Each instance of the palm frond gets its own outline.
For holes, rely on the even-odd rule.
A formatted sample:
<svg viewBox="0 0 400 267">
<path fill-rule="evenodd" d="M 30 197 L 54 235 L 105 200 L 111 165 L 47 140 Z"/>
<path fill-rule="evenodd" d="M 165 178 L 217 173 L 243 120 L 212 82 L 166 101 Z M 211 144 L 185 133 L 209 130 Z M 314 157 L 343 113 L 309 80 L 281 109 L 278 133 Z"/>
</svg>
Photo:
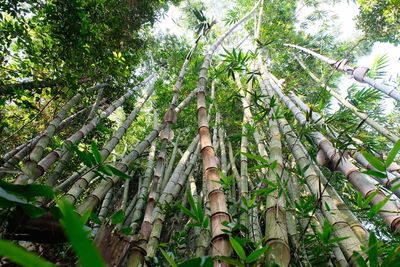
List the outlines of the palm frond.
<svg viewBox="0 0 400 267">
<path fill-rule="evenodd" d="M 374 58 L 372 65 L 368 73 L 368 75 L 370 78 L 377 79 L 385 77 L 387 75 L 387 71 L 385 69 L 388 67 L 389 63 L 389 56 L 386 54 L 382 54 L 384 55 L 378 55 L 378 56 Z"/>
<path fill-rule="evenodd" d="M 240 14 L 239 10 L 235 9 L 232 9 L 228 11 L 226 16 L 223 20 L 225 23 L 225 25 L 230 25 L 235 24 L 238 20 L 239 22 Z"/>
</svg>

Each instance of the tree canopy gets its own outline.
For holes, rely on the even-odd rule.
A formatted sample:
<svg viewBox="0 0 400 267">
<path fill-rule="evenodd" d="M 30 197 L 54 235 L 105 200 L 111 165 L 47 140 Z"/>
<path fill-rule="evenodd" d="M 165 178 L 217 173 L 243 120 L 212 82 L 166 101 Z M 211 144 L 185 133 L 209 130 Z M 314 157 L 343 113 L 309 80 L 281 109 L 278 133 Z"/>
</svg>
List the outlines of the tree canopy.
<svg viewBox="0 0 400 267">
<path fill-rule="evenodd" d="M 398 50 L 400 26 L 398 0 L 346 2 L 358 8 L 355 24 L 360 32 L 347 39 L 340 38 L 339 18 L 333 11 L 341 1 L 309 1 L 111 0 L 47 0 L 5 1 L 0 4 L 0 258 L 0 264 L 6 266 L 158 266 L 396 266 L 400 259 L 400 164 L 399 74 L 389 51 L 384 51 L 368 66 L 358 65 L 359 59 L 369 55 L 376 44 L 385 43 Z M 173 31 L 164 30 L 173 23 Z"/>
</svg>

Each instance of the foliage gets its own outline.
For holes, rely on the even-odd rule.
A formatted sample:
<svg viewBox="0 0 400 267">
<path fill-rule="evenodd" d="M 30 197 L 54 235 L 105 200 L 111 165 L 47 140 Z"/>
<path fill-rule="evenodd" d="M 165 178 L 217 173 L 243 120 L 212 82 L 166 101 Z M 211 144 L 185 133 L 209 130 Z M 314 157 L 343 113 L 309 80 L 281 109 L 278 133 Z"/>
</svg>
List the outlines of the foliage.
<svg viewBox="0 0 400 267">
<path fill-rule="evenodd" d="M 399 1 L 395 0 L 383 0 L 379 1 L 375 0 L 358 0 L 360 13 L 358 17 L 357 16 L 358 25 L 364 32 L 367 38 L 376 41 L 386 42 L 390 42 L 396 44 L 400 44 L 400 18 L 400 8 Z"/>
<path fill-rule="evenodd" d="M 190 29 L 182 36 L 155 33 L 151 26 L 168 8 L 165 0 L 137 1 L 85 1 L 81 0 L 9 1 L 0 4 L 0 128 L 2 151 L 6 152 L 43 132 L 62 106 L 79 91 L 84 95 L 81 101 L 69 110 L 67 116 L 87 108 L 89 112 L 96 97 L 84 89 L 95 83 L 108 83 L 98 114 L 130 87 L 151 73 L 158 73 L 155 91 L 109 157 L 103 157 L 101 150 L 137 103 L 139 94 L 130 98 L 107 119 L 102 118 L 99 126 L 78 144 L 68 147 L 73 156 L 58 179 L 61 183 L 69 176 L 87 185 L 76 200 L 76 207 L 54 193 L 53 189 L 44 185 L 52 168 L 32 184 L 18 185 L 13 182 L 27 156 L 10 167 L 2 164 L 0 171 L 7 171 L 0 183 L 0 215 L 5 228 L 16 210 L 21 210 L 31 219 L 40 219 L 48 211 L 63 227 L 68 243 L 59 246 L 47 245 L 40 247 L 44 257 L 55 259 L 75 254 L 71 259 L 83 266 L 101 266 L 105 264 L 89 238 L 102 223 L 113 225 L 112 237 L 132 239 L 139 232 L 138 228 L 143 218 L 141 203 L 146 205 L 151 179 L 154 165 L 147 168 L 148 148 L 128 167 L 129 173 L 120 171 L 122 155 L 129 153 L 153 129 L 153 112 L 160 123 L 165 122 L 164 113 L 169 108 L 176 81 L 185 58 L 190 59 L 178 98 L 178 103 L 195 90 L 207 48 L 231 25 L 237 22 L 254 3 L 248 0 L 230 2 L 221 24 L 212 19 L 222 11 L 210 9 L 215 4 L 208 1 L 187 1 L 178 7 L 184 17 L 175 23 Z M 255 240 L 256 225 L 265 230 L 269 198 L 284 198 L 286 217 L 293 216 L 295 234 L 288 237 L 293 265 L 323 266 L 329 262 L 336 264 L 331 252 L 347 237 L 336 234 L 336 224 L 325 219 L 333 207 L 325 206 L 322 214 L 320 196 L 309 193 L 309 167 L 314 169 L 313 162 L 302 167 L 295 160 L 294 153 L 285 143 L 285 136 L 280 136 L 283 147 L 282 162 L 256 154 L 261 144 L 270 156 L 275 140 L 271 141 L 270 123 L 285 118 L 293 129 L 293 134 L 309 153 L 308 159 L 314 159 L 318 149 L 309 138 L 312 131 L 339 134 L 332 141 L 341 152 L 347 152 L 350 147 L 359 149 L 373 168 L 362 172 L 377 179 L 387 179 L 389 164 L 397 162 L 400 143 L 392 144 L 373 130 L 345 107 L 336 108 L 327 86 L 343 94 L 339 87 L 340 75 L 315 58 L 294 51 L 283 45 L 287 43 L 299 44 L 336 59 L 345 57 L 356 63 L 356 57 L 366 53 L 370 44 L 362 40 L 345 41 L 337 39 L 329 23 L 334 19 L 329 12 L 322 9 L 322 1 L 313 0 L 302 3 L 298 1 L 264 1 L 260 37 L 256 41 L 251 38 L 258 13 L 254 15 L 224 42 L 225 47 L 212 60 L 207 80 L 199 79 L 206 84 L 206 106 L 210 128 L 216 135 L 214 147 L 220 146 L 219 133 L 232 145 L 233 160 L 226 164 L 232 168 L 223 173 L 219 171 L 219 185 L 224 192 L 231 220 L 222 222 L 221 232 L 234 253 L 217 259 L 235 266 L 257 266 L 266 264 L 272 246 L 266 235 Z M 187 187 L 179 182 L 167 197 L 169 203 L 163 205 L 155 198 L 163 226 L 159 239 L 154 238 L 145 245 L 152 246 L 155 240 L 160 242 L 155 256 L 145 259 L 150 266 L 213 266 L 213 257 L 197 255 L 197 248 L 209 248 L 211 226 L 207 190 L 204 186 L 204 172 L 199 161 L 190 170 L 194 183 Z M 377 215 L 395 195 L 387 189 L 381 202 L 370 207 L 378 192 L 371 193 L 365 199 L 342 174 L 323 167 L 329 184 L 320 183 L 320 190 L 330 193 L 334 190 L 343 198 L 343 206 L 354 213 L 371 233 L 365 259 L 361 254 L 353 254 L 360 266 L 394 266 L 399 254 L 399 240 Z M 399 136 L 398 103 L 393 114 L 387 116 L 382 94 L 367 86 L 354 84 L 347 88 L 347 101 Z M 256 63 L 259 59 L 278 80 L 284 92 L 295 92 L 311 109 L 306 115 L 306 125 L 300 125 L 292 113 L 273 95 L 265 105 L 260 80 L 263 76 Z M 369 21 L 386 20 L 378 24 L 388 31 L 373 33 L 371 24 L 365 29 L 368 39 L 398 41 L 398 36 L 387 25 L 397 25 L 395 1 L 360 1 L 361 14 L 359 20 Z M 176 136 L 180 131 L 178 151 L 182 152 L 201 129 L 197 127 L 198 106 L 193 100 L 178 116 L 177 122 L 171 125 Z M 0 241 L 0 253 L 15 263 L 53 266 L 13 243 Z M 68 143 L 66 139 L 87 123 L 87 113 L 83 113 L 64 128 L 56 131 L 48 146 L 43 148 L 45 154 Z M 371 79 L 385 80 L 388 73 L 389 56 L 383 54 L 375 59 L 368 74 Z M 242 101 L 237 82 L 241 83 L 251 103 L 252 122 L 244 121 Z M 234 166 L 240 172 L 247 168 L 249 190 L 243 194 Z M 98 192 L 102 183 L 111 181 L 106 176 L 130 179 L 122 185 L 121 179 L 109 185 L 96 200 L 92 192 Z M 299 29 L 296 21 L 303 6 L 315 9 Z M 303 61 L 322 82 L 317 84 L 299 65 L 293 53 Z M 88 199 L 97 201 L 96 208 L 78 216 L 75 207 L 82 208 Z M 305 31 L 307 25 L 315 25 L 322 20 L 324 24 L 315 35 Z M 246 130 L 248 153 L 241 153 L 242 128 Z M 190 50 L 192 41 L 206 34 L 194 52 Z M 271 182 L 267 175 L 276 171 L 281 166 L 285 171 L 275 175 L 276 182 Z M 324 127 L 312 121 L 312 114 L 319 112 Z M 92 180 L 78 179 L 93 170 L 97 176 Z M 166 163 L 172 149 L 171 144 L 166 143 Z M 209 92 L 214 85 L 216 99 L 211 99 Z M 247 224 L 240 219 L 246 215 L 253 223 Z M 222 152 L 220 147 L 215 156 L 222 161 Z M 55 257 L 49 257 L 49 247 L 56 251 Z M 218 124 L 214 119 L 217 111 L 222 118 Z M 260 143 L 253 142 L 256 131 L 259 135 Z M 245 35 L 249 40 L 236 47 Z M 197 244 L 202 236 L 206 244 Z M 188 170 L 178 176 L 183 180 Z M 160 175 L 160 185 L 167 178 Z M 84 171 L 74 176 L 78 168 Z M 113 196 L 103 202 L 105 195 Z M 164 192 L 159 184 L 158 192 Z"/>
</svg>

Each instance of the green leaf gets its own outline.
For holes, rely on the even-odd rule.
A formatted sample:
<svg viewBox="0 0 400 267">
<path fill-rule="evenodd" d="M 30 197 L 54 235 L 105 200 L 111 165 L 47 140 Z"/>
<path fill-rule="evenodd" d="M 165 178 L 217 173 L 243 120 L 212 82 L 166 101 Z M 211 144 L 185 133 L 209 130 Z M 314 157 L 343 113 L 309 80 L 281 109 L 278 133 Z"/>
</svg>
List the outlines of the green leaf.
<svg viewBox="0 0 400 267">
<path fill-rule="evenodd" d="M 109 167 L 108 166 L 110 165 L 100 165 L 97 170 L 101 173 L 102 173 L 109 176 L 113 175 L 113 173 Z"/>
<path fill-rule="evenodd" d="M 248 264 L 258 260 L 265 252 L 265 251 L 270 248 L 268 246 L 264 246 L 266 247 L 263 247 L 252 252 L 246 259 L 246 263 L 248 263 Z"/>
<path fill-rule="evenodd" d="M 378 257 L 378 244 L 377 239 L 374 233 L 372 231 L 369 238 L 368 247 L 368 256 L 369 266 L 372 267 L 377 267 L 379 266 Z"/>
<path fill-rule="evenodd" d="M 178 267 L 178 266 L 174 261 L 168 254 L 168 253 L 161 248 L 160 249 L 160 250 L 162 254 L 167 261 L 170 265 L 170 266 L 174 267 Z"/>
<path fill-rule="evenodd" d="M 385 199 L 376 204 L 372 206 L 370 210 L 368 212 L 368 217 L 372 218 L 374 216 L 378 213 L 379 213 L 379 212 L 384 205 L 389 201 L 390 197 L 391 196 L 387 196 Z"/>
<path fill-rule="evenodd" d="M 394 160 L 396 156 L 400 150 L 400 140 L 398 140 L 395 144 L 394 146 L 388 154 L 385 164 L 386 167 L 388 167 Z"/>
<path fill-rule="evenodd" d="M 61 220 L 60 220 L 63 227 L 66 235 L 73 249 L 78 257 L 80 264 L 84 267 L 98 267 L 105 266 L 103 261 L 95 247 L 90 240 L 87 235 L 88 233 L 84 230 L 84 226 L 78 214 L 74 211 L 73 207 L 68 200 L 63 198 L 59 200 L 58 199 L 57 203 L 63 215 Z"/>
<path fill-rule="evenodd" d="M 35 254 L 27 251 L 21 247 L 17 245 L 12 242 L 5 240 L 0 240 L 0 255 L 19 265 L 23 267 L 51 267 L 56 266 Z"/>
<path fill-rule="evenodd" d="M 132 233 L 132 228 L 130 227 L 126 227 L 124 228 L 123 228 L 119 231 L 122 233 L 126 235 L 131 235 Z"/>
<path fill-rule="evenodd" d="M 233 266 L 245 267 L 243 266 L 245 265 L 236 259 L 229 257 L 221 256 L 220 259 L 221 260 Z"/>
<path fill-rule="evenodd" d="M 100 164 L 102 163 L 102 157 L 97 145 L 93 140 L 91 144 L 91 149 L 94 156 L 94 159 L 95 157 L 97 163 Z"/>
<path fill-rule="evenodd" d="M 21 204 L 25 204 L 30 203 L 27 200 L 21 197 L 9 193 L 2 188 L 0 186 L 0 198 L 2 198 L 8 201 Z"/>
<path fill-rule="evenodd" d="M 368 267 L 368 266 L 365 260 L 358 252 L 354 251 L 353 254 L 353 259 L 354 257 L 357 263 L 360 267 Z"/>
<path fill-rule="evenodd" d="M 264 163 L 268 163 L 268 161 L 262 157 L 261 156 L 248 153 L 241 152 L 241 154 L 245 156 L 250 159 L 251 159 Z"/>
<path fill-rule="evenodd" d="M 100 219 L 97 215 L 96 213 L 92 212 L 91 211 L 90 217 L 91 221 L 96 224 L 100 225 L 102 223 Z"/>
<path fill-rule="evenodd" d="M 51 199 L 53 198 L 55 194 L 52 188 L 52 187 L 44 185 L 33 184 L 23 185 L 11 184 L 0 180 L 0 188 L 2 188 L 5 190 L 9 193 L 13 194 L 17 194 L 26 198 L 30 199 L 36 197 L 43 197 Z"/>
<path fill-rule="evenodd" d="M 126 179 L 131 179 L 132 177 L 123 172 L 116 168 L 111 165 L 104 165 L 109 168 L 110 168 L 110 169 L 114 175 L 115 175 L 121 178 Z"/>
<path fill-rule="evenodd" d="M 213 267 L 213 262 L 212 257 L 208 256 L 204 256 L 206 257 L 199 257 L 187 260 L 178 265 L 180 267 Z"/>
<path fill-rule="evenodd" d="M 111 223 L 115 225 L 123 222 L 125 218 L 125 215 L 123 210 L 120 210 L 118 211 L 112 215 L 111 222 Z"/>
<path fill-rule="evenodd" d="M 20 206 L 24 211 L 27 214 L 32 218 L 36 218 L 41 216 L 42 215 L 46 213 L 46 210 L 42 208 L 33 205 L 27 204 L 23 205 L 20 205 Z"/>
<path fill-rule="evenodd" d="M 83 224 L 85 225 L 90 217 L 92 212 L 92 210 L 90 209 L 88 210 L 84 211 L 86 212 L 81 216 L 82 225 Z"/>
<path fill-rule="evenodd" d="M 229 236 L 229 240 L 231 244 L 231 245 L 240 259 L 244 260 L 246 259 L 246 255 L 244 250 L 240 243 L 234 238 L 231 236 Z"/>
<path fill-rule="evenodd" d="M 77 147 L 73 146 L 72 145 L 73 151 L 75 151 L 81 161 L 88 167 L 92 167 L 98 163 L 92 154 L 87 152 L 88 151 L 80 151 Z"/>
<path fill-rule="evenodd" d="M 195 220 L 196 218 L 195 214 L 182 205 L 180 203 L 178 206 L 181 211 L 190 218 Z"/>
<path fill-rule="evenodd" d="M 387 178 L 387 177 L 386 173 L 381 172 L 373 170 L 366 170 L 368 171 L 364 171 L 362 172 L 368 175 L 373 176 L 374 176 L 374 177 L 383 179 Z"/>
<path fill-rule="evenodd" d="M 384 172 L 386 171 L 385 165 L 377 158 L 365 151 L 361 153 L 367 160 L 371 165 L 379 171 Z"/>
</svg>

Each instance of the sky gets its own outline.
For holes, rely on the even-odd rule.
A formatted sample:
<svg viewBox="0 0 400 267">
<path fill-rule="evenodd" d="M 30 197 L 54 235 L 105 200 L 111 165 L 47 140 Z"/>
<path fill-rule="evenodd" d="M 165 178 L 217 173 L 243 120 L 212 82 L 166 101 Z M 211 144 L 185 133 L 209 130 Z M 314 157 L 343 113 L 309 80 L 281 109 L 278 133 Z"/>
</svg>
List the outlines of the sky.
<svg viewBox="0 0 400 267">
<path fill-rule="evenodd" d="M 333 6 L 330 6 L 326 4 L 321 5 L 322 9 L 327 10 L 337 17 L 338 25 L 333 25 L 332 29 L 336 34 L 339 40 L 349 40 L 357 38 L 361 36 L 362 32 L 357 29 L 355 19 L 358 14 L 358 7 L 356 3 L 347 1 L 343 1 Z M 359 58 L 356 63 L 355 61 L 352 66 L 363 66 L 367 67 L 371 66 L 375 58 L 384 54 L 389 55 L 389 63 L 386 69 L 388 74 L 385 80 L 389 80 L 390 77 L 395 77 L 400 74 L 400 47 L 389 43 L 376 42 L 372 48 L 370 54 Z M 354 83 L 361 85 L 363 85 L 355 81 L 349 76 L 343 75 L 338 86 L 342 95 L 347 96 L 347 88 L 351 86 Z M 390 98 L 385 98 L 383 102 L 384 108 L 386 114 L 390 113 L 394 107 L 394 100 Z M 317 33 L 319 28 L 322 25 L 316 23 L 308 29 L 308 32 L 313 33 Z M 312 12 L 312 8 L 305 8 L 305 10 L 303 9 L 302 15 L 299 20 L 303 19 Z M 332 111 L 339 109 L 339 102 L 332 98 Z"/>
<path fill-rule="evenodd" d="M 352 1 L 342 1 L 334 5 L 322 4 L 319 8 L 328 12 L 329 17 L 333 16 L 337 18 L 335 21 L 331 20 L 326 20 L 325 22 L 328 26 L 329 31 L 335 35 L 340 40 L 350 40 L 358 37 L 362 34 L 356 27 L 355 17 L 358 15 L 358 5 Z M 389 57 L 389 64 L 387 68 L 388 75 L 386 81 L 391 77 L 395 77 L 400 74 L 400 47 L 387 43 L 376 42 L 372 48 L 370 54 L 359 58 L 357 62 L 353 62 L 353 66 L 363 66 L 367 67 L 371 66 L 373 61 L 376 57 L 386 53 Z M 182 14 L 177 6 L 171 6 L 164 19 L 156 23 L 154 30 L 155 34 L 168 33 L 192 40 L 193 36 L 183 27 L 179 23 Z M 209 6 L 212 13 L 208 14 L 217 19 L 217 21 L 221 21 L 226 11 L 229 10 L 229 1 L 220 1 L 204 0 L 205 6 Z M 300 29 L 302 24 L 307 16 L 313 12 L 314 8 L 304 6 L 300 6 L 297 11 L 298 15 L 298 21 L 297 28 Z M 339 83 L 339 90 L 342 96 L 347 96 L 347 89 L 351 84 L 356 83 L 350 76 L 343 75 Z M 302 29 L 312 34 L 318 32 L 324 22 L 320 20 L 308 25 L 307 29 Z M 385 112 L 390 113 L 394 106 L 394 101 L 389 98 L 385 98 L 383 102 L 385 106 Z M 337 101 L 333 98 L 331 108 L 333 112 L 340 107 Z"/>
</svg>

